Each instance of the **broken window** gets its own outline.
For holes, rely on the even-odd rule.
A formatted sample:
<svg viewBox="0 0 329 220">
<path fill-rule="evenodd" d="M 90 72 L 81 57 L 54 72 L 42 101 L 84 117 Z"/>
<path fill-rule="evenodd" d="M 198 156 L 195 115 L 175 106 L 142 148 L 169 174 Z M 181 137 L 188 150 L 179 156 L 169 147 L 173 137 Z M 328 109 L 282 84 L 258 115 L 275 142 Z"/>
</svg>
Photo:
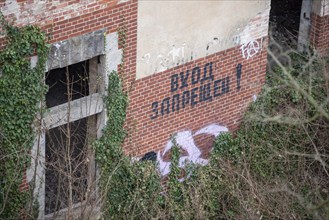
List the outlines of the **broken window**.
<svg viewBox="0 0 329 220">
<path fill-rule="evenodd" d="M 48 117 L 45 118 L 46 124 L 50 125 L 49 129 L 46 133 L 45 156 L 45 215 L 54 213 L 64 209 L 75 207 L 83 202 L 85 202 L 95 184 L 95 166 L 93 153 L 89 146 L 91 140 L 96 139 L 96 115 L 103 109 L 97 107 L 98 103 L 98 96 L 93 96 L 96 91 L 94 83 L 90 89 L 90 80 L 96 77 L 89 77 L 89 61 L 85 61 L 65 67 L 52 70 L 47 73 L 45 81 L 49 88 L 46 98 L 46 103 L 48 110 Z M 97 58 L 92 59 L 95 65 Z"/>
<path fill-rule="evenodd" d="M 45 214 L 49 214 L 68 207 L 83 201 L 84 199 L 87 187 L 88 164 L 87 157 L 88 159 L 87 152 L 87 122 L 86 118 L 57 127 L 50 130 L 46 133 L 46 169 L 45 180 L 46 184 L 45 197 Z"/>
<path fill-rule="evenodd" d="M 67 67 L 56 69 L 49 71 L 46 75 L 46 83 L 49 87 L 48 93 L 46 95 L 46 104 L 48 108 L 63 104 L 70 100 L 72 101 L 89 95 L 88 77 L 89 75 L 89 61 L 84 61 L 79 63 L 71 65 Z M 68 74 L 65 73 L 68 71 Z"/>
<path fill-rule="evenodd" d="M 41 120 L 37 120 L 35 129 L 36 135 L 31 153 L 32 157 L 31 165 L 27 170 L 27 179 L 30 183 L 34 177 L 33 196 L 38 204 L 38 219 L 64 219 L 73 217 L 79 219 L 80 217 L 93 216 L 100 202 L 96 200 L 96 168 L 93 149 L 89 146 L 97 137 L 101 137 L 106 121 L 106 113 L 103 107 L 103 97 L 106 92 L 107 80 L 106 67 L 108 71 L 115 70 L 120 61 L 116 56 L 121 53 L 117 46 L 117 33 L 106 35 L 106 30 L 102 29 L 53 44 L 50 50 L 46 67 L 49 71 L 45 75 L 45 82 L 49 88 L 45 102 L 40 104 L 46 106 L 47 110 L 43 112 Z M 105 37 L 116 47 L 104 47 Z M 35 66 L 38 56 L 31 57 L 31 66 Z M 114 59 L 109 66 L 105 65 L 114 57 Z"/>
<path fill-rule="evenodd" d="M 293 45 L 297 45 L 297 41 L 299 29 L 301 12 L 302 2 L 304 1 L 298 0 L 277 0 L 275 1 L 271 1 L 270 22 L 270 29 L 273 39 L 277 42 L 286 46 L 285 44 L 293 46 Z"/>
</svg>

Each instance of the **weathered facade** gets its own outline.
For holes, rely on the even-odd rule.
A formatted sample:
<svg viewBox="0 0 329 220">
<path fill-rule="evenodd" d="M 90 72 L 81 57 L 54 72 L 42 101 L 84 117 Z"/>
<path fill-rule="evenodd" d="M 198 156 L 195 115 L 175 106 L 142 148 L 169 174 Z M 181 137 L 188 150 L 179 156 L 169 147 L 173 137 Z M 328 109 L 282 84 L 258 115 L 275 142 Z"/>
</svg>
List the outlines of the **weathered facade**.
<svg viewBox="0 0 329 220">
<path fill-rule="evenodd" d="M 48 109 L 40 125 L 36 129 L 37 136 L 31 153 L 32 165 L 28 167 L 21 186 L 21 190 L 27 189 L 35 175 L 36 179 L 34 190 L 34 194 L 39 206 L 39 219 L 51 218 L 53 213 L 59 213 L 67 211 L 68 204 L 67 195 L 68 191 L 66 174 L 60 173 L 67 168 L 68 160 L 74 160 L 70 165 L 73 170 L 70 178 L 74 178 L 74 183 L 77 187 L 71 191 L 71 198 L 75 208 L 84 203 L 84 198 L 94 185 L 95 181 L 95 165 L 93 153 L 89 149 L 87 145 L 94 139 L 100 136 L 106 121 L 106 117 L 102 99 L 107 87 L 107 73 L 117 70 L 122 58 L 122 50 L 118 42 L 118 29 L 122 26 L 127 26 L 126 61 L 127 82 L 131 82 L 135 79 L 137 17 L 137 1 L 107 1 L 90 0 L 84 1 L 70 0 L 46 1 L 40 0 L 24 1 L 8 0 L 0 2 L 0 8 L 6 19 L 15 25 L 20 26 L 31 24 L 39 26 L 47 34 L 51 47 L 45 75 L 45 82 L 49 87 L 49 91 L 46 96 L 46 104 Z M 35 65 L 38 56 L 31 58 L 31 66 Z M 0 42 L 2 48 L 6 42 L 2 35 Z M 68 137 L 70 137 L 70 147 L 66 146 Z M 66 76 L 67 69 L 70 75 Z"/>
<path fill-rule="evenodd" d="M 329 53 L 329 1 L 327 0 L 320 0 L 316 1 L 313 1 L 311 15 L 310 19 L 311 21 L 310 41 L 310 45 L 321 55 L 328 55 Z"/>
<path fill-rule="evenodd" d="M 171 147 L 170 134 L 176 134 L 176 139 L 185 151 L 180 160 L 181 164 L 186 160 L 205 165 L 214 138 L 224 132 L 236 130 L 248 105 L 256 99 L 265 81 L 267 54 L 270 0 L 252 1 L 154 1 L 120 0 L 56 0 L 52 1 L 36 0 L 6 0 L 0 2 L 1 11 L 8 20 L 19 26 L 30 24 L 38 25 L 46 32 L 52 46 L 47 64 L 46 83 L 51 87 L 46 99 L 49 110 L 43 120 L 40 136 L 32 151 L 32 155 L 36 155 L 39 148 L 41 157 L 31 163 L 38 163 L 36 171 L 33 164 L 28 170 L 22 188 L 26 188 L 35 171 L 40 177 L 37 188 L 40 207 L 40 218 L 57 210 L 47 208 L 52 201 L 45 191 L 52 182 L 46 178 L 52 175 L 45 164 L 53 154 L 49 136 L 58 134 L 60 130 L 53 130 L 69 123 L 79 123 L 71 126 L 85 127 L 83 136 L 95 138 L 100 137 L 106 121 L 106 115 L 101 98 L 106 92 L 108 74 L 113 71 L 117 71 L 123 56 L 123 49 L 119 44 L 118 29 L 124 25 L 127 29 L 126 33 L 127 38 L 124 57 L 125 82 L 126 88 L 130 88 L 126 126 L 129 134 L 124 145 L 125 153 L 138 158 L 151 151 L 156 153 L 160 171 L 163 176 L 168 175 L 170 162 L 167 155 Z M 329 46 L 328 38 L 329 4 L 327 0 L 314 0 L 310 19 L 311 33 L 306 26 L 304 36 L 309 37 L 311 45 L 321 53 L 328 52 Z M 86 71 L 87 85 L 75 85 L 80 94 L 75 96 L 69 104 L 61 95 L 67 92 L 60 85 L 60 79 L 65 78 L 62 71 L 67 67 L 75 71 Z M 95 163 L 89 162 L 88 173 L 95 173 Z M 83 76 L 81 72 L 71 76 L 76 79 Z M 5 40 L 1 37 L 0 42 L 1 47 L 5 46 Z M 30 64 L 33 66 L 37 57 L 33 57 Z M 92 152 L 87 158 L 93 159 Z"/>
<path fill-rule="evenodd" d="M 127 121 L 136 130 L 127 141 L 125 147 L 126 152 L 133 155 L 152 151 L 156 152 L 161 174 L 165 176 L 169 171 L 169 163 L 168 154 L 172 145 L 169 139 L 171 134 L 176 134 L 176 139 L 186 152 L 180 159 L 181 165 L 186 159 L 203 165 L 207 163 L 207 155 L 211 149 L 213 139 L 222 132 L 235 130 L 238 126 L 244 112 L 251 101 L 255 99 L 265 81 L 270 1 L 199 1 L 195 2 L 175 1 L 139 1 L 138 5 L 136 79 L 131 95 Z M 239 12 L 235 13 L 237 7 Z"/>
</svg>

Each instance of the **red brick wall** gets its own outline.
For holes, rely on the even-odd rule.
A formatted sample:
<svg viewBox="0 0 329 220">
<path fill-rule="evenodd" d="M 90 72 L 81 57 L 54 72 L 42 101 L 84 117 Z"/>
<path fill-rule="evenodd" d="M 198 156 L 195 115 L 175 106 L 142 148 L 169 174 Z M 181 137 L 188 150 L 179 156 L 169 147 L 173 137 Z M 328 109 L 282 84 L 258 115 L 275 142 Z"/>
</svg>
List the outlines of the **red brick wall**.
<svg viewBox="0 0 329 220">
<path fill-rule="evenodd" d="M 323 16 L 318 15 L 314 13 L 311 13 L 311 24 L 310 41 L 310 45 L 321 55 L 328 55 L 329 53 L 329 15 Z"/>
<path fill-rule="evenodd" d="M 52 43 L 64 40 L 80 35 L 104 28 L 108 30 L 108 33 L 116 32 L 123 17 L 126 22 L 128 28 L 127 39 L 127 52 L 132 58 L 136 52 L 137 17 L 137 0 L 131 0 L 120 4 L 118 0 L 88 0 L 89 4 L 76 3 L 81 1 L 74 0 L 62 1 L 47 1 L 47 4 L 44 9 L 36 14 L 29 14 L 32 8 L 37 6 L 33 4 L 33 1 L 19 1 L 20 9 L 13 9 L 2 1 L 0 3 L 0 8 L 7 7 L 6 11 L 10 14 L 4 17 L 15 25 L 20 26 L 30 24 L 37 25 L 43 29 L 49 37 L 49 43 Z M 0 38 L 0 48 L 4 46 L 5 42 L 4 38 Z M 18 21 L 15 15 L 15 13 L 19 15 Z M 59 2 L 56 4 L 53 2 Z"/>
<path fill-rule="evenodd" d="M 28 190 L 29 188 L 29 184 L 27 180 L 26 172 L 25 171 L 23 178 L 22 183 L 21 183 L 19 188 L 21 192 L 22 191 L 23 192 Z"/>
<path fill-rule="evenodd" d="M 181 131 L 189 130 L 193 133 L 204 126 L 211 124 L 218 124 L 226 127 L 231 131 L 236 130 L 243 115 L 247 107 L 252 100 L 252 95 L 257 95 L 260 91 L 265 79 L 267 56 L 267 38 L 262 39 L 258 39 L 258 43 L 263 39 L 263 48 L 258 54 L 249 59 L 243 59 L 239 46 L 220 52 L 168 70 L 136 81 L 130 96 L 130 103 L 127 120 L 130 128 L 135 129 L 131 136 L 127 139 L 125 149 L 128 154 L 137 155 L 141 155 L 147 152 L 162 150 L 165 146 L 171 134 Z M 210 83 L 212 99 L 205 100 L 201 102 L 199 96 L 201 81 L 194 84 L 191 81 L 192 70 L 196 67 L 200 67 L 202 79 L 206 65 L 208 77 L 210 70 L 210 63 L 212 63 L 212 70 L 213 80 L 211 79 L 204 81 L 203 85 Z M 184 91 L 190 91 L 190 97 L 193 89 L 197 97 L 193 99 L 197 102 L 193 107 L 190 101 L 183 109 L 182 102 L 178 111 L 176 106 L 173 112 L 172 108 L 172 102 L 173 96 L 179 94 L 181 102 Z M 184 78 L 188 69 L 189 75 L 187 82 L 188 86 L 176 89 L 175 82 L 172 89 L 171 81 L 177 80 L 175 74 L 178 74 L 179 87 L 183 86 L 180 80 L 180 73 L 184 71 Z M 221 89 L 218 85 L 222 86 L 220 79 L 226 83 L 229 76 L 229 91 L 224 94 L 218 95 Z M 241 88 L 237 89 L 237 68 L 238 64 L 242 64 L 242 72 L 240 84 Z M 163 116 L 161 110 L 163 99 L 170 97 L 170 109 L 168 114 L 166 100 L 164 104 Z M 155 117 L 156 114 L 152 107 L 153 102 L 158 102 L 158 116 Z M 216 94 L 219 96 L 214 97 L 214 89 Z M 195 74 L 194 83 L 197 78 Z"/>
<path fill-rule="evenodd" d="M 33 1 L 17 1 L 20 7 L 18 11 L 5 4 L 4 0 L 0 2 L 0 7 L 7 7 L 7 18 L 18 25 L 35 24 L 41 27 L 49 37 L 49 43 L 65 40 L 83 34 L 104 28 L 110 33 L 116 32 L 124 17 L 127 28 L 127 39 L 125 59 L 126 85 L 134 82 L 130 96 L 130 104 L 127 115 L 127 126 L 129 134 L 124 147 L 126 153 L 134 155 L 141 155 L 149 151 L 156 151 L 161 150 L 165 147 L 170 135 L 179 131 L 189 130 L 193 133 L 197 130 L 209 124 L 218 124 L 226 127 L 231 131 L 236 130 L 248 105 L 252 100 L 252 96 L 258 94 L 265 80 L 267 54 L 266 50 L 267 44 L 267 38 L 257 40 L 263 42 L 261 51 L 250 59 L 243 58 L 239 46 L 220 52 L 136 81 L 137 9 L 137 0 L 120 3 L 116 0 L 112 1 L 106 0 L 86 0 L 85 4 L 75 0 L 61 1 L 47 1 L 44 9 L 33 13 Z M 196 103 L 192 106 L 191 101 L 183 108 L 181 103 L 179 108 L 172 112 L 172 98 L 179 95 L 182 103 L 182 94 L 187 94 L 188 90 Z M 209 82 L 212 98 L 200 102 L 200 86 L 204 85 L 208 86 Z M 180 73 L 185 72 L 182 76 L 186 77 L 187 69 L 190 75 L 187 80 L 188 86 L 175 90 L 176 83 L 171 85 L 171 81 L 177 79 L 181 88 Z M 200 80 L 194 84 L 191 81 L 192 72 L 195 67 L 200 67 L 201 75 Z M 208 149 L 211 137 L 205 136 L 205 140 L 197 136 L 194 140 Z M 241 89 L 237 88 L 237 65 L 242 64 Z M 170 111 L 164 108 L 162 116 L 161 109 L 162 101 L 170 97 Z M 158 115 L 155 119 L 150 118 L 154 113 L 151 104 L 158 101 Z M 211 70 L 212 78 L 200 83 L 206 67 L 208 77 Z M 222 92 L 223 80 L 225 86 L 229 85 L 229 89 Z M 0 49 L 5 43 L 5 39 L 0 38 Z M 257 23 L 258 19 L 252 22 Z M 174 74 L 178 74 L 176 79 Z M 214 97 L 214 92 L 218 96 Z M 202 153 L 206 155 L 207 151 Z"/>
<path fill-rule="evenodd" d="M 82 5 L 76 0 L 69 0 L 67 1 L 47 1 L 45 8 L 36 14 L 30 14 L 30 9 L 37 6 L 33 5 L 33 1 L 17 1 L 21 7 L 19 10 L 8 5 L 6 5 L 4 1 L 0 1 L 0 8 L 8 14 L 5 18 L 16 26 L 21 26 L 29 24 L 38 25 L 49 37 L 49 43 L 52 43 L 64 40 L 80 35 L 105 28 L 109 34 L 117 31 L 120 25 L 122 25 L 124 21 L 127 28 L 126 51 L 126 71 L 128 75 L 127 82 L 131 82 L 135 79 L 136 65 L 137 25 L 137 0 L 132 0 L 122 3 L 118 3 L 118 0 L 113 1 L 105 0 L 86 0 L 90 4 Z M 20 188 L 23 192 L 28 189 L 28 184 L 26 179 L 26 175 L 25 173 Z M 6 45 L 6 39 L 2 36 L 0 36 L 0 50 Z M 17 19 L 16 15 L 20 16 Z"/>
</svg>

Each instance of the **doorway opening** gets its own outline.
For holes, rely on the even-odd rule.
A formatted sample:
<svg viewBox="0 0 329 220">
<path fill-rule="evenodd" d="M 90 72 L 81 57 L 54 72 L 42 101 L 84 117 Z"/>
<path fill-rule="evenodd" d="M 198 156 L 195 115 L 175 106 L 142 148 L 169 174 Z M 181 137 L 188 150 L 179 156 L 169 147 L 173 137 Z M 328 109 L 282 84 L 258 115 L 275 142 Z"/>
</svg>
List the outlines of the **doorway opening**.
<svg viewBox="0 0 329 220">
<path fill-rule="evenodd" d="M 270 35 L 274 41 L 283 46 L 288 46 L 294 48 L 296 48 L 298 40 L 300 21 L 301 12 L 302 8 L 302 0 L 271 0 L 270 23 Z"/>
</svg>

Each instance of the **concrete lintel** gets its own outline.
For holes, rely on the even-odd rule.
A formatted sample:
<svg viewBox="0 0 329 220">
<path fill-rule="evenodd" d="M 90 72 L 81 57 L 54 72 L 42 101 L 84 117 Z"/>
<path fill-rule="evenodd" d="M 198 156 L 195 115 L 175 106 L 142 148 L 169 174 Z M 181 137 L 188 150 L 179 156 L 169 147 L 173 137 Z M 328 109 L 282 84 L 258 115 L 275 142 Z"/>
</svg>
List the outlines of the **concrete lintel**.
<svg viewBox="0 0 329 220">
<path fill-rule="evenodd" d="M 56 42 L 51 46 L 46 67 L 46 71 L 53 69 L 60 68 L 92 58 L 101 55 L 105 53 L 105 48 L 104 44 L 105 40 L 105 29 L 101 29 L 96 31 L 75 37 L 69 39 L 64 41 Z"/>
<path fill-rule="evenodd" d="M 97 93 L 67 103 L 50 108 L 45 114 L 44 120 L 46 128 L 49 129 L 59 126 L 63 125 L 69 122 L 73 122 L 78 120 L 82 118 L 88 117 L 102 112 L 103 108 L 103 100 L 101 95 Z M 69 118 L 67 117 L 69 113 Z"/>
</svg>

